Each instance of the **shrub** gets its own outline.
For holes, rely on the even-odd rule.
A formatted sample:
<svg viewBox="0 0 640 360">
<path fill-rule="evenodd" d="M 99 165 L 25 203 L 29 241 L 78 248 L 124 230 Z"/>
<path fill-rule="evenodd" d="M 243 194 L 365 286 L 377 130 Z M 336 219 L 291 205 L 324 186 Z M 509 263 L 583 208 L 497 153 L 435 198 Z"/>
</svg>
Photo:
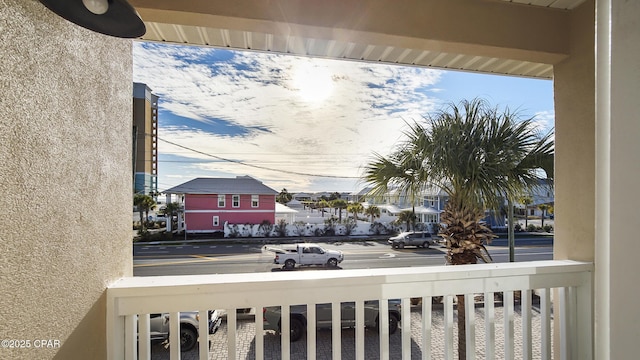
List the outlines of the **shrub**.
<svg viewBox="0 0 640 360">
<path fill-rule="evenodd" d="M 286 237 L 287 233 L 287 223 L 285 219 L 280 219 L 278 223 L 275 227 L 275 231 L 278 237 Z"/>
<path fill-rule="evenodd" d="M 259 231 L 262 232 L 265 237 L 270 237 L 272 231 L 274 227 L 274 225 L 268 220 L 263 220 L 261 224 L 259 226 Z"/>
<path fill-rule="evenodd" d="M 357 223 L 354 219 L 350 218 L 344 220 L 345 234 L 346 235 L 348 236 L 351 235 L 352 231 L 357 227 Z"/>
<path fill-rule="evenodd" d="M 297 221 L 293 223 L 293 225 L 295 229 L 295 234 L 293 235 L 299 236 L 303 236 L 305 232 L 305 223 L 301 221 Z"/>
<path fill-rule="evenodd" d="M 522 224 L 516 223 L 514 227 L 514 231 L 521 232 L 519 231 L 523 231 L 523 229 L 521 225 Z"/>
<path fill-rule="evenodd" d="M 535 225 L 531 224 L 530 223 L 527 227 L 527 231 L 530 232 L 534 232 L 538 229 L 537 228 Z"/>
<path fill-rule="evenodd" d="M 545 230 L 543 231 L 550 233 L 548 232 L 553 232 L 553 227 L 550 225 L 545 225 L 543 229 Z"/>
</svg>

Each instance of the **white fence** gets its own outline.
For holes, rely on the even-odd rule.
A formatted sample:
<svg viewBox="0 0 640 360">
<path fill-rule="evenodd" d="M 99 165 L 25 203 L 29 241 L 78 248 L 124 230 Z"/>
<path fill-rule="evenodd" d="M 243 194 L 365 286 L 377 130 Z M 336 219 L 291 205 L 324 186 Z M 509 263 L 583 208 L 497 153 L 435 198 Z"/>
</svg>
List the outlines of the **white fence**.
<svg viewBox="0 0 640 360">
<path fill-rule="evenodd" d="M 534 352 L 542 359 L 552 359 L 553 347 L 560 359 L 593 359 L 592 276 L 593 264 L 570 261 L 528 262 L 453 266 L 322 271 L 301 271 L 241 274 L 123 278 L 107 289 L 108 359 L 150 359 L 149 331 L 146 321 L 152 313 L 171 313 L 171 319 L 179 319 L 179 312 L 199 310 L 203 320 L 209 309 L 226 309 L 228 314 L 226 328 L 227 345 L 225 359 L 238 359 L 236 309 L 255 308 L 255 359 L 265 359 L 263 321 L 260 313 L 264 306 L 281 306 L 282 313 L 281 359 L 291 359 L 288 327 L 290 323 L 289 310 L 291 305 L 306 304 L 308 311 L 306 353 L 307 359 L 316 359 L 315 304 L 333 303 L 333 324 L 340 324 L 338 308 L 341 302 L 356 302 L 356 324 L 363 324 L 363 301 L 402 299 L 401 342 L 401 359 L 412 359 L 412 329 L 420 328 L 419 345 L 421 359 L 432 359 L 434 342 L 444 342 L 444 359 L 457 359 L 455 295 L 464 295 L 469 305 L 479 293 L 489 300 L 499 293 L 503 299 L 498 318 L 494 301 L 484 301 L 481 309 L 466 305 L 466 359 L 475 359 L 480 348 L 484 358 L 531 359 Z M 443 338 L 433 338 L 432 297 L 443 297 Z M 365 335 L 363 326 L 355 326 L 355 359 L 366 359 Z M 331 339 L 332 359 L 340 359 L 343 351 L 340 326 L 333 326 Z M 379 332 L 379 359 L 390 359 L 388 327 L 382 326 Z M 532 293 L 540 296 L 538 330 L 532 335 Z M 422 298 L 422 318 L 412 324 L 410 298 Z M 179 322 L 171 320 L 171 344 L 178 344 Z M 199 345 L 199 359 L 209 359 L 209 342 L 201 341 Z M 387 301 L 380 301 L 380 324 L 388 322 Z M 170 346 L 170 359 L 180 359 L 179 346 Z M 140 343 L 137 347 L 137 316 L 141 318 Z M 207 321 L 200 321 L 200 334 L 207 334 Z M 476 313 L 483 312 L 484 324 L 476 324 Z M 514 319 L 517 315 L 521 324 L 519 332 L 514 330 Z M 514 299 L 519 296 L 521 300 L 518 311 L 514 311 Z M 482 337 L 475 336 L 479 326 L 482 330 Z M 502 345 L 497 349 L 497 335 Z"/>
</svg>

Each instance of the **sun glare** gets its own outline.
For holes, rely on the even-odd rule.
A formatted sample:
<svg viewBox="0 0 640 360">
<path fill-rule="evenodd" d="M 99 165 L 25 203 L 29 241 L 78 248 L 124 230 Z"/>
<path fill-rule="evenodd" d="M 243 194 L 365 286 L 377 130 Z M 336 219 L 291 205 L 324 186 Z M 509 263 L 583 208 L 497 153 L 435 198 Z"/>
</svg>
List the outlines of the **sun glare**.
<svg viewBox="0 0 640 360">
<path fill-rule="evenodd" d="M 305 62 L 298 65 L 294 71 L 292 77 L 292 84 L 298 95 L 304 101 L 312 103 L 318 103 L 323 101 L 329 97 L 333 90 L 332 74 L 324 67 L 309 62 Z"/>
</svg>

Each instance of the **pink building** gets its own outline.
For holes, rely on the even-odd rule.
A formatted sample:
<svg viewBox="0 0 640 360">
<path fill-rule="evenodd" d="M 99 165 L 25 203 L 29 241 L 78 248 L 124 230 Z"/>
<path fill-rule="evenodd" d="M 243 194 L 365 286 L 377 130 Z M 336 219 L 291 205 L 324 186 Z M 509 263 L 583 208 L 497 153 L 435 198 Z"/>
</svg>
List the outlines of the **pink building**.
<svg viewBox="0 0 640 360">
<path fill-rule="evenodd" d="M 239 176 L 235 178 L 198 178 L 164 191 L 168 195 L 176 195 L 183 201 L 184 209 L 184 222 L 188 233 L 200 233 L 224 231 L 225 222 L 232 224 L 260 224 L 266 220 L 275 224 L 275 208 L 277 192 L 259 181 L 248 176 Z"/>
</svg>

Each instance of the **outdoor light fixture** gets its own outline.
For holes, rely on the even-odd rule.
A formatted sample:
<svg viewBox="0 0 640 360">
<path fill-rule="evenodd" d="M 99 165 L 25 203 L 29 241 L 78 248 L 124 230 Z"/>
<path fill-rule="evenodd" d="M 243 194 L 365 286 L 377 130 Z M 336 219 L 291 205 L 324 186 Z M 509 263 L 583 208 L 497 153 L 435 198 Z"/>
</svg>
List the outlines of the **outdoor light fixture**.
<svg viewBox="0 0 640 360">
<path fill-rule="evenodd" d="M 52 11 L 69 21 L 78 25 L 96 32 L 116 37 L 125 38 L 136 38 L 145 34 L 146 28 L 143 22 L 134 9 L 126 0 L 38 0 L 44 5 Z"/>
</svg>

